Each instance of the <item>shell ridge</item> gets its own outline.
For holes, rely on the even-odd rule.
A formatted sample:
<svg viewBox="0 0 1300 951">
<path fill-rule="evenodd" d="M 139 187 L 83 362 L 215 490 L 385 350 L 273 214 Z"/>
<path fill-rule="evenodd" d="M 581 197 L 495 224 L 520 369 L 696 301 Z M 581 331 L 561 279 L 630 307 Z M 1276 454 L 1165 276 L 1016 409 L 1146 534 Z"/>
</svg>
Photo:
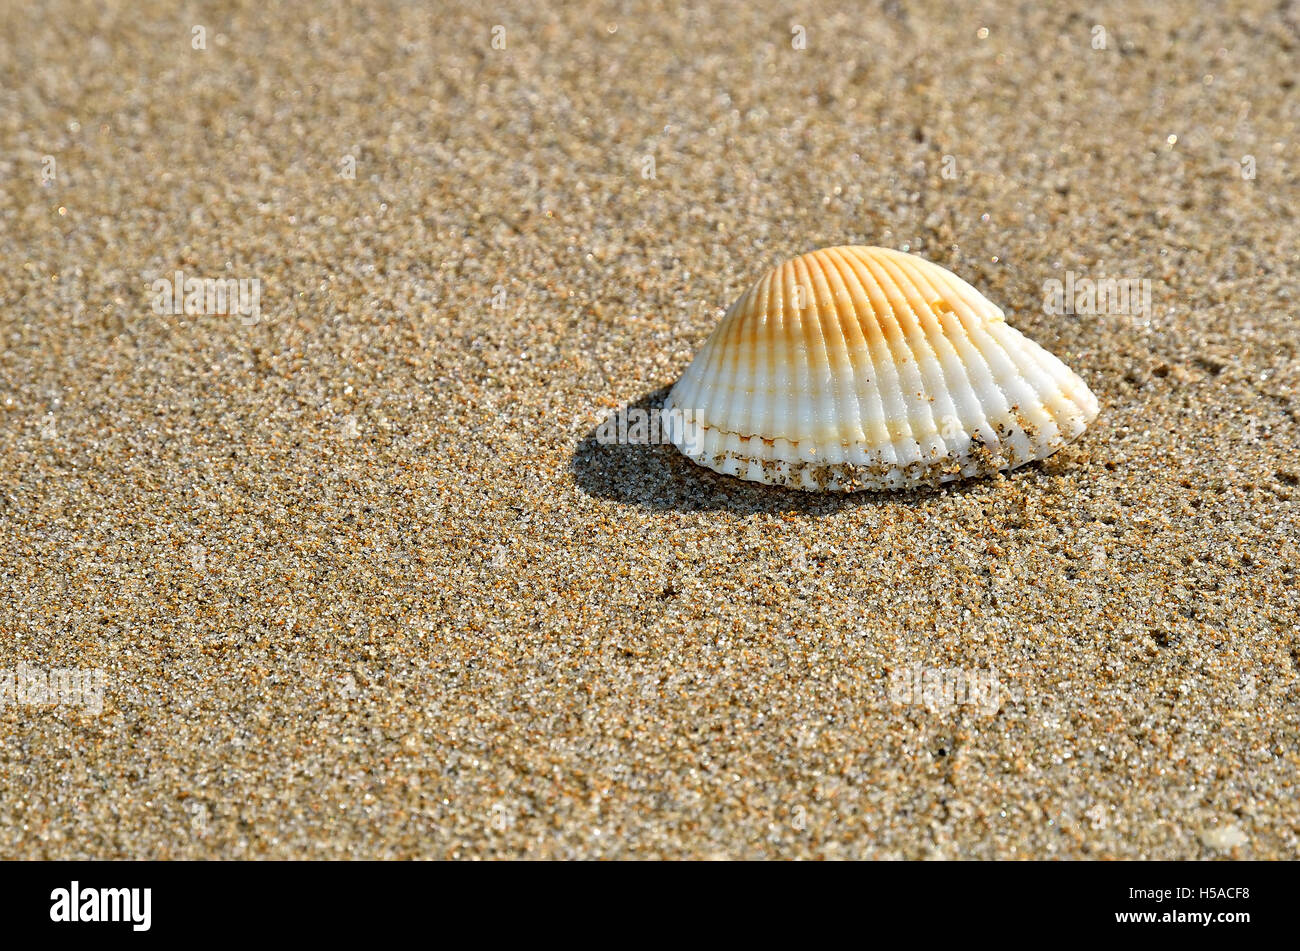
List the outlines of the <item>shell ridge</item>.
<svg viewBox="0 0 1300 951">
<path fill-rule="evenodd" d="M 950 416 L 960 421 L 952 398 L 953 390 L 952 382 L 933 340 L 944 338 L 928 299 L 916 282 L 926 280 L 918 267 L 904 267 L 904 263 L 882 255 L 879 265 L 890 277 L 903 295 L 915 320 L 914 332 L 908 342 L 920 370 L 925 369 L 928 361 L 931 378 L 937 374 L 937 379 L 929 380 L 922 374 L 930 420 L 931 432 L 938 436 L 946 451 L 950 448 L 942 431 L 947 427 L 943 420 Z M 938 334 L 932 333 L 926 323 L 927 317 L 934 323 Z"/>
<path fill-rule="evenodd" d="M 935 339 L 945 344 L 960 367 L 954 369 L 950 376 L 947 368 L 943 369 L 944 377 L 954 418 L 961 427 L 965 441 L 947 447 L 965 454 L 969 449 L 969 444 L 975 433 L 994 433 L 994 427 L 984 410 L 982 402 L 969 375 L 970 364 L 958 347 L 963 342 L 969 343 L 964 327 L 958 322 L 962 332 L 961 336 L 952 335 L 944 325 L 942 315 L 927 306 L 926 311 L 933 322 L 936 332 L 929 341 L 933 348 Z M 942 298 L 942 292 L 930 284 L 928 277 L 920 268 L 915 268 L 910 279 L 913 287 L 923 298 L 927 296 L 916 282 L 924 282 Z M 954 395 L 962 397 L 963 407 L 959 410 L 953 399 Z M 960 387 L 951 385 L 960 380 Z M 946 446 L 949 437 L 943 437 Z"/>
<path fill-rule="evenodd" d="M 770 270 L 763 280 L 764 292 L 763 314 L 764 318 L 760 329 L 763 353 L 761 387 L 755 382 L 757 409 L 752 420 L 755 432 L 768 435 L 775 431 L 773 419 L 782 392 L 777 375 L 776 359 L 778 338 L 776 334 L 773 302 L 776 283 Z"/>
<path fill-rule="evenodd" d="M 794 428 L 790 416 L 790 403 L 792 398 L 799 393 L 799 380 L 795 362 L 787 352 L 780 357 L 780 376 L 781 384 L 776 392 L 781 401 L 774 416 L 772 439 L 782 433 L 792 433 Z M 773 280 L 773 298 L 777 304 L 779 319 L 777 338 L 782 341 L 789 341 L 792 330 L 791 316 L 787 309 L 786 268 L 782 265 L 775 269 Z"/>
<path fill-rule="evenodd" d="M 923 270 L 936 286 L 946 290 L 949 296 L 953 296 L 965 303 L 971 310 L 989 322 L 993 322 L 1005 320 L 1005 315 L 1002 309 L 982 294 L 968 282 L 952 272 L 928 260 L 917 258 L 920 263 L 917 270 Z"/>
<path fill-rule="evenodd" d="M 884 297 L 889 316 L 899 337 L 897 346 L 889 333 L 884 334 L 890 343 L 891 360 L 897 371 L 897 388 L 900 425 L 907 428 L 894 437 L 900 458 L 908 463 L 916 461 L 924 455 L 920 438 L 927 422 L 934 429 L 933 415 L 927 400 L 916 396 L 926 391 L 918 370 L 903 319 L 898 312 L 900 304 L 906 306 L 906 298 L 898 299 L 901 290 L 892 276 L 884 269 L 882 261 L 872 253 L 857 254 L 858 262 L 866 269 Z M 905 353 L 911 360 L 899 358 Z M 922 413 L 917 403 L 924 404 Z"/>
<path fill-rule="evenodd" d="M 703 345 L 699 355 L 688 368 L 678 386 L 674 388 L 679 404 L 703 411 L 702 403 L 708 398 L 705 389 L 711 365 L 717 358 L 716 332 Z"/>
<path fill-rule="evenodd" d="M 832 429 L 839 401 L 839 382 L 834 371 L 831 355 L 831 342 L 829 338 L 829 325 L 835 318 L 833 300 L 828 308 L 824 292 L 824 274 L 818 254 L 813 252 L 800 256 L 806 273 L 808 290 L 813 313 L 816 347 L 809 355 L 810 366 L 819 367 L 817 374 L 821 387 L 820 398 L 813 403 L 812 435 L 815 442 L 816 455 L 821 458 L 823 450 L 829 451 L 829 443 L 838 443 L 839 437 Z"/>
<path fill-rule="evenodd" d="M 988 307 L 977 307 L 962 295 L 956 295 L 961 308 L 969 314 L 959 314 L 966 338 L 986 370 L 988 381 L 999 395 L 1003 405 L 999 412 L 991 416 L 984 408 L 984 400 L 977 400 L 985 426 L 978 430 L 996 458 L 1009 451 L 1018 443 L 1020 451 L 1028 453 L 1028 437 L 1021 426 L 1010 427 L 1008 421 L 1013 419 L 1013 407 L 1031 405 L 1033 400 L 1026 400 L 1020 374 L 1013 361 L 1007 358 L 1004 351 L 1001 359 L 979 340 L 979 336 L 996 344 L 988 329 L 993 313 L 991 302 Z M 934 273 L 943 270 L 930 262 L 926 262 Z M 1012 386 L 1020 397 L 1013 400 Z M 1005 372 L 1008 368 L 1012 371 L 1009 379 Z M 920 272 L 921 268 L 916 266 L 915 271 Z M 952 285 L 945 283 L 950 291 Z"/>
<path fill-rule="evenodd" d="M 1037 379 L 1029 379 L 1044 401 L 1043 408 L 1061 433 L 1071 429 L 1081 420 L 1085 423 L 1092 421 L 1087 408 L 1075 398 L 1074 391 L 1087 392 L 1086 385 L 1069 367 L 1044 348 L 1007 324 L 1008 334 L 1000 331 L 997 336 L 1004 347 L 1014 346 L 1021 358 L 1021 363 L 1026 364 L 1035 372 Z"/>
<path fill-rule="evenodd" d="M 989 328 L 981 324 L 973 329 L 972 338 L 991 369 L 994 384 L 1001 392 L 1006 405 L 1004 411 L 999 417 L 1002 432 L 998 432 L 999 443 L 1007 444 L 1009 454 L 1018 450 L 1026 457 L 1022 459 L 1007 458 L 1015 467 L 1031 461 L 1039 453 L 1034 446 L 1038 441 L 1039 433 L 1030 433 L 1022 421 L 1028 417 L 1031 426 L 1041 430 L 1045 420 L 1051 423 L 1051 429 L 1058 429 L 1050 414 L 1045 411 L 1036 387 L 1025 377 L 1016 359 Z M 1003 322 L 1000 326 L 1014 331 Z M 1049 440 L 1054 433 L 1045 436 Z"/>
<path fill-rule="evenodd" d="M 907 361 L 901 358 L 906 347 L 905 337 L 895 311 L 895 302 L 887 282 L 883 281 L 875 266 L 874 249 L 864 248 L 855 257 L 854 268 L 864 276 L 864 286 L 878 294 L 881 304 L 873 307 L 876 321 L 888 353 L 888 361 L 883 365 L 890 382 L 888 392 L 893 398 L 886 422 L 889 433 L 890 446 L 897 464 L 902 467 L 910 464 L 919 453 L 913 430 L 911 413 L 907 405 L 905 393 L 910 388 L 904 377 Z"/>
<path fill-rule="evenodd" d="M 858 335 L 857 346 L 865 357 L 869 375 L 865 380 L 860 376 L 855 376 L 855 394 L 859 404 L 864 440 L 867 444 L 888 445 L 892 440 L 888 428 L 884 402 L 878 386 L 882 372 L 877 365 L 871 339 L 881 336 L 869 294 L 841 248 L 833 249 L 839 260 L 837 273 L 847 292 L 852 296 L 855 319 L 852 324 Z M 867 320 L 871 321 L 873 332 L 869 334 L 865 325 Z M 891 462 L 896 458 L 891 449 L 887 453 Z M 855 296 L 849 282 L 856 286 L 857 292 Z"/>
<path fill-rule="evenodd" d="M 745 312 L 742 316 L 734 344 L 733 366 L 734 370 L 733 389 L 726 410 L 728 420 L 735 418 L 743 421 L 746 429 L 752 426 L 753 396 L 756 380 L 754 371 L 758 354 L 754 343 L 761 315 L 762 281 L 754 289 Z"/>
<path fill-rule="evenodd" d="M 747 294 L 744 294 L 730 307 L 705 341 L 696 357 L 689 366 L 674 390 L 676 394 L 676 405 L 683 410 L 695 413 L 700 423 L 708 424 L 712 400 L 708 385 L 722 356 L 723 342 L 730 332 L 733 319 L 738 310 L 742 307 Z"/>
<path fill-rule="evenodd" d="M 868 306 L 866 317 L 858 310 L 859 329 L 863 332 L 868 358 L 872 365 L 871 392 L 878 411 L 875 427 L 884 437 L 877 436 L 877 450 L 885 463 L 898 464 L 899 458 L 895 446 L 895 438 L 889 423 L 891 416 L 897 417 L 896 407 L 892 406 L 887 394 L 891 391 L 897 392 L 897 376 L 895 372 L 892 387 L 886 386 L 893 364 L 894 357 L 885 332 L 879 321 L 880 304 L 876 301 L 880 291 L 868 271 L 866 280 L 860 270 L 857 255 L 841 254 L 845 274 L 853 280 Z M 872 326 L 869 340 L 864 324 L 868 318 Z M 890 353 L 887 360 L 884 353 L 877 353 L 882 348 Z"/>
<path fill-rule="evenodd" d="M 1025 458 L 1018 463 L 1024 464 L 1049 454 L 1052 446 L 1070 426 L 1068 421 L 1073 414 L 1068 408 L 1071 404 L 1058 380 L 1044 370 L 1034 358 L 1035 345 L 1026 346 L 1030 341 L 1008 324 L 1003 323 L 986 329 L 994 344 L 1003 350 L 1031 395 L 1028 401 L 1021 400 L 1018 404 L 1018 411 L 1036 430 L 1025 434 Z"/>
<path fill-rule="evenodd" d="M 834 248 L 827 252 L 828 261 L 819 262 L 833 298 L 841 302 L 836 308 L 836 327 L 844 356 L 844 384 L 841 396 L 841 407 L 847 418 L 848 426 L 841 429 L 841 443 L 850 455 L 856 446 L 865 447 L 869 439 L 864 414 L 862 389 L 866 370 L 861 361 L 862 351 L 869 355 L 864 345 L 865 339 L 858 304 L 846 283 L 843 262 Z M 874 367 L 871 374 L 866 380 L 874 379 Z M 845 307 L 849 313 L 847 319 L 844 312 Z"/>
<path fill-rule="evenodd" d="M 770 377 L 765 370 L 769 346 L 766 339 L 768 307 L 766 303 L 770 293 L 770 281 L 765 277 L 759 284 L 759 290 L 754 296 L 745 339 L 748 343 L 749 357 L 744 379 L 745 389 L 748 396 L 744 408 L 744 417 L 748 430 L 757 431 L 760 427 L 760 417 L 769 398 L 770 388 Z"/>
<path fill-rule="evenodd" d="M 983 424 L 974 428 L 984 442 L 995 449 L 1001 444 L 994 418 L 1004 418 L 1010 411 L 1011 404 L 1003 388 L 998 383 L 994 369 L 978 338 L 985 319 L 969 302 L 959 297 L 944 317 L 943 323 L 946 337 L 957 347 L 968 374 L 976 378 L 972 379 Z M 991 398 L 1001 405 L 988 406 Z"/>
<path fill-rule="evenodd" d="M 834 260 L 828 261 L 818 254 L 815 258 L 818 274 L 816 279 L 829 305 L 823 323 L 822 332 L 827 344 L 828 368 L 833 389 L 833 409 L 835 420 L 827 453 L 833 461 L 843 461 L 849 448 L 864 441 L 860 423 L 860 411 L 856 395 L 856 371 L 844 326 L 844 295 L 837 293 L 837 271 Z M 856 314 L 849 301 L 849 308 L 856 323 Z M 832 352 L 836 354 L 836 360 L 829 359 Z"/>
<path fill-rule="evenodd" d="M 892 304 L 878 278 L 867 264 L 866 255 L 859 252 L 852 255 L 850 265 L 871 302 L 873 319 L 885 351 L 880 362 L 879 390 L 885 410 L 884 419 L 889 457 L 892 463 L 903 465 L 910 461 L 910 456 L 902 451 L 904 443 L 910 440 L 910 427 L 902 400 L 903 385 L 899 371 L 899 355 L 883 316 L 886 311 L 892 320 Z M 907 427 L 908 432 L 897 431 L 900 425 Z"/>
<path fill-rule="evenodd" d="M 715 345 L 715 351 L 705 371 L 704 380 L 709 381 L 712 392 L 707 400 L 702 400 L 703 405 L 699 406 L 700 422 L 712 428 L 725 429 L 728 408 L 734 396 L 735 378 L 734 365 L 745 314 L 756 288 L 751 287 L 733 309 L 729 317 L 724 317 L 725 332 L 721 334 Z"/>
<path fill-rule="evenodd" d="M 1078 375 L 1050 351 L 1014 328 L 1007 326 L 1013 333 L 1012 339 L 1017 347 L 1042 375 L 1051 382 L 1063 401 L 1083 412 L 1087 407 L 1075 398 L 1076 391 L 1088 392 L 1086 386 Z M 1068 390 L 1066 384 L 1070 384 Z"/>
<path fill-rule="evenodd" d="M 913 439 L 921 459 L 934 459 L 934 438 L 939 435 L 940 417 L 936 411 L 934 396 L 936 388 L 926 372 L 925 357 L 934 355 L 920 346 L 926 343 L 926 336 L 922 320 L 923 311 L 928 307 L 927 302 L 914 300 L 909 276 L 914 269 L 908 259 L 897 260 L 892 255 L 882 255 L 873 262 L 888 279 L 899 299 L 895 314 L 911 359 L 906 365 L 911 383 L 908 394 Z"/>
<path fill-rule="evenodd" d="M 820 340 L 820 319 L 818 315 L 816 298 L 813 293 L 804 255 L 791 261 L 792 283 L 794 288 L 802 287 L 809 299 L 802 308 L 792 307 L 793 312 L 798 315 L 801 344 L 799 365 L 802 371 L 801 382 L 798 392 L 808 397 L 798 403 L 799 409 L 794 436 L 807 447 L 815 442 L 817 421 L 816 417 L 817 409 L 825 400 L 823 381 L 814 361 L 814 341 L 812 324 L 817 324 L 817 335 Z M 821 363 L 825 366 L 824 351 Z M 791 300 L 787 293 L 786 300 Z"/>
</svg>

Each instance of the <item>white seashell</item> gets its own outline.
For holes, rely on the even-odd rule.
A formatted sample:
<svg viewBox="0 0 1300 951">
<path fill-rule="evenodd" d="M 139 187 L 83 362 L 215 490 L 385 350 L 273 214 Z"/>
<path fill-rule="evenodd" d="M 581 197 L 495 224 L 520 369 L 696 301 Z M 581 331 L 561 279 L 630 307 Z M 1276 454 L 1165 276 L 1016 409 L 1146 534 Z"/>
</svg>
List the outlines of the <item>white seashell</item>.
<svg viewBox="0 0 1300 951">
<path fill-rule="evenodd" d="M 1098 401 L 1082 380 L 1061 361 L 1008 325 L 1001 310 L 950 271 L 913 255 L 877 247 L 845 246 L 811 252 L 775 267 L 734 303 L 665 400 L 671 440 L 691 459 L 718 472 L 757 482 L 826 491 L 902 489 L 1012 469 L 1046 457 L 1080 435 L 1098 413 Z"/>
</svg>

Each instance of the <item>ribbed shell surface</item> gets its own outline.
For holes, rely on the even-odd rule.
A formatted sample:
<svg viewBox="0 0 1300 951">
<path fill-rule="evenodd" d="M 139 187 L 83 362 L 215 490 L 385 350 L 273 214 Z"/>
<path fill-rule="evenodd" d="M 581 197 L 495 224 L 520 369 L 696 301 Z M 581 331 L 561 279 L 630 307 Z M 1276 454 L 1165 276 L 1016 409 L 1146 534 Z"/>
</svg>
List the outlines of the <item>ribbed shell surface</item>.
<svg viewBox="0 0 1300 951">
<path fill-rule="evenodd" d="M 734 303 L 670 393 L 665 408 L 682 412 L 686 423 L 673 439 L 689 457 L 716 470 L 758 481 L 815 489 L 902 488 L 1010 468 L 1044 457 L 1080 434 L 1098 412 L 1097 401 L 1082 380 L 1055 357 L 1006 324 L 1002 311 L 955 274 L 913 255 L 888 249 L 850 246 L 814 251 L 775 267 Z"/>
</svg>

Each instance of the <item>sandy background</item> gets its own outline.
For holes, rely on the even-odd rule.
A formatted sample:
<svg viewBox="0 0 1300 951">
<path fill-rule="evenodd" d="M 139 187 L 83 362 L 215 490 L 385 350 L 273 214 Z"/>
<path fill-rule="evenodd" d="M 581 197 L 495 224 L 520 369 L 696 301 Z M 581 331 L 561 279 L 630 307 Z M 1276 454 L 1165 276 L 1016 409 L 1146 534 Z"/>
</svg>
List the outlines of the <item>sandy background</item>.
<svg viewBox="0 0 1300 951">
<path fill-rule="evenodd" d="M 103 711 L 12 702 L 0 707 L 0 856 L 30 857 L 1296 857 L 1300 840 L 1300 604 L 1297 597 L 1297 168 L 1299 12 L 1286 4 L 946 4 L 641 5 L 417 4 L 50 3 L 0 7 L 0 668 L 102 668 Z M 1089 381 L 1103 414 L 1078 445 L 1014 476 L 910 495 L 808 496 L 716 477 L 665 447 L 600 447 L 591 437 L 600 412 L 651 398 L 674 380 L 734 296 L 784 256 L 843 242 L 912 249 L 966 277 Z M 1151 280 L 1152 316 L 1044 314 L 1042 284 L 1070 272 Z M 173 274 L 260 280 L 261 317 L 154 314 L 150 281 Z M 998 707 L 894 702 L 890 678 L 915 668 L 996 676 Z"/>
</svg>

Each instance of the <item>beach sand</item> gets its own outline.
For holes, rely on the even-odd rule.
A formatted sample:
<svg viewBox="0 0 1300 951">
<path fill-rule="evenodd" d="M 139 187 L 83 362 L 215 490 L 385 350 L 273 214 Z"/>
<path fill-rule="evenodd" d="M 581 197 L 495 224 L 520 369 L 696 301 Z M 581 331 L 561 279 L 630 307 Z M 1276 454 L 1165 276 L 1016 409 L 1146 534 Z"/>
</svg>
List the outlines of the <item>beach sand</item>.
<svg viewBox="0 0 1300 951">
<path fill-rule="evenodd" d="M 1295 858 L 1300 841 L 1300 601 L 1296 592 L 1300 358 L 1296 311 L 1300 14 L 1271 2 L 1057 5 L 890 3 L 872 13 L 831 2 L 661 10 L 654 4 L 367 5 L 50 3 L 0 13 L 0 333 L 0 767 L 0 858 L 368 857 Z M 606 446 L 593 437 L 603 413 L 662 396 L 733 299 L 777 261 L 820 246 L 857 243 L 908 249 L 955 271 L 1002 307 L 1013 325 L 1065 360 L 1098 394 L 1102 415 L 1077 444 L 1020 472 L 925 492 L 828 498 L 715 476 L 666 446 Z M 1043 288 L 1070 277 L 1149 281 L 1149 313 L 1049 314 Z M 174 314 L 153 284 L 188 277 L 258 281 L 255 312 Z M 65 668 L 83 678 L 54 705 L 13 683 Z"/>
</svg>

